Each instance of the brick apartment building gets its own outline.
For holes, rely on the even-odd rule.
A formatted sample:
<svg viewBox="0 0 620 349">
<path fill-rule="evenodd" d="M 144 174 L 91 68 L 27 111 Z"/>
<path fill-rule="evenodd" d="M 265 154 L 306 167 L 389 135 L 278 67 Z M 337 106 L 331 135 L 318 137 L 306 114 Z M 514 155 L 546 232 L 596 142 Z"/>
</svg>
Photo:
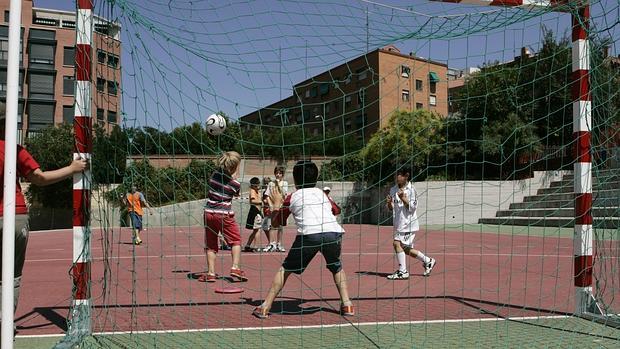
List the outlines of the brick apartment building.
<svg viewBox="0 0 620 349">
<path fill-rule="evenodd" d="M 75 87 L 75 67 L 76 15 L 75 11 L 62 11 L 51 9 L 36 8 L 32 0 L 23 0 L 22 5 L 22 24 L 20 54 L 18 125 L 18 142 L 22 142 L 29 133 L 35 133 L 51 125 L 73 122 L 73 110 Z M 95 84 L 92 94 L 93 112 L 92 118 L 107 129 L 120 122 L 121 45 L 120 40 L 120 26 L 116 23 L 111 23 L 96 15 L 94 19 L 93 52 L 93 75 L 92 80 Z M 0 28 L 0 100 L 5 102 L 7 85 L 8 36 L 10 0 L 0 0 L 1 19 Z"/>
<path fill-rule="evenodd" d="M 314 135 L 319 135 L 324 129 L 367 139 L 380 128 L 386 126 L 390 115 L 397 110 L 427 109 L 442 115 L 448 115 L 448 102 L 447 65 L 411 55 L 402 54 L 396 46 L 387 46 L 354 59 L 299 83 L 293 86 L 293 95 L 240 118 L 240 127 L 249 129 L 255 125 L 271 125 L 275 126 L 302 125 Z"/>
</svg>

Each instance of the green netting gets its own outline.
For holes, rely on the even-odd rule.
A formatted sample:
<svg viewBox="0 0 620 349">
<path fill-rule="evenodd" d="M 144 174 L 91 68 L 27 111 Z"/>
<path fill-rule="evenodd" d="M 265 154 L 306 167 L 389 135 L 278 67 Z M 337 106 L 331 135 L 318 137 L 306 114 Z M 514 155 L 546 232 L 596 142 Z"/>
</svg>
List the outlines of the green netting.
<svg viewBox="0 0 620 349">
<path fill-rule="evenodd" d="M 619 246 L 620 150 L 619 1 L 592 1 L 588 34 L 591 66 L 594 246 L 594 295 L 609 321 L 607 326 L 575 317 L 575 293 L 573 283 L 573 103 L 571 95 L 571 14 L 576 7 L 517 9 L 419 1 L 97 1 L 95 14 L 120 24 L 120 64 L 97 62 L 95 73 L 107 82 L 118 82 L 119 125 L 95 126 L 91 235 L 93 255 L 91 336 L 86 336 L 82 347 L 479 347 L 608 346 L 620 339 L 611 322 L 620 311 Z M 216 271 L 221 277 L 213 285 L 196 281 L 206 267 L 203 212 L 216 157 L 228 149 L 240 152 L 241 197 L 232 201 L 244 245 L 251 230 L 245 229 L 250 178 L 274 177 L 274 166 L 285 165 L 289 191 L 293 191 L 292 166 L 298 159 L 311 159 L 320 166 L 319 187 L 330 186 L 331 195 L 343 210 L 338 219 L 345 229 L 342 257 L 356 316 L 340 317 L 338 294 L 323 259 L 317 257 L 302 276 L 292 276 L 275 302 L 270 320 L 252 318 L 252 311 L 266 297 L 271 281 L 291 246 L 296 230 L 292 218 L 284 229 L 283 245 L 287 252 L 243 252 L 240 261 L 249 278 L 239 295 L 214 294 L 214 288 L 231 286 L 227 277 L 231 261 L 228 250 L 217 254 Z M 423 277 L 421 262 L 409 257 L 410 280 L 387 280 L 398 265 L 392 246 L 392 215 L 384 205 L 398 165 L 407 165 L 418 194 L 416 248 L 439 261 L 430 277 Z M 133 245 L 129 217 L 119 198 L 136 185 L 154 209 L 144 215 L 143 244 Z M 216 112 L 228 118 L 227 130 L 220 136 L 210 136 L 205 127 L 206 117 Z M 82 335 L 70 330 L 83 327 L 78 309 L 70 313 L 67 343 Z M 110 117 L 110 99 L 96 101 L 103 117 Z M 95 35 L 95 48 L 108 52 L 109 42 Z M 265 247 L 268 241 L 261 231 L 253 247 Z M 102 93 L 113 95 L 107 83 Z"/>
</svg>

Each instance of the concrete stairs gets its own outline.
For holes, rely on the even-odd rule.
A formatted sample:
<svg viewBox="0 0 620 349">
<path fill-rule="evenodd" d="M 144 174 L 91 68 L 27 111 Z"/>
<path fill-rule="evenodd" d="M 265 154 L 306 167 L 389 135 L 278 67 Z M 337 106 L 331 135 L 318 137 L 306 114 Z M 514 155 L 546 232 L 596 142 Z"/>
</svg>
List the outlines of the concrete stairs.
<svg viewBox="0 0 620 349">
<path fill-rule="evenodd" d="M 539 189 L 535 195 L 524 197 L 523 202 L 511 203 L 508 210 L 497 210 L 495 218 L 479 218 L 479 223 L 485 224 L 531 226 L 574 227 L 574 211 L 573 174 L 563 175 L 562 180 L 551 182 L 548 188 Z M 607 169 L 593 171 L 593 207 L 592 212 L 595 228 L 616 229 L 620 228 L 620 169 Z"/>
</svg>

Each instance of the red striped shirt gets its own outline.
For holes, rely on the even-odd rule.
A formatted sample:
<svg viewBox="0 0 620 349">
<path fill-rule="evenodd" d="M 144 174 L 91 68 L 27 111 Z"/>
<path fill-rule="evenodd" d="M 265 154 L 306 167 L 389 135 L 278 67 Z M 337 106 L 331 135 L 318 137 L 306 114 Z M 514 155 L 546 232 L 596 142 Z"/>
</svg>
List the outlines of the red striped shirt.
<svg viewBox="0 0 620 349">
<path fill-rule="evenodd" d="M 232 198 L 239 195 L 241 186 L 240 183 L 221 170 L 214 171 L 214 172 L 209 180 L 209 187 L 208 198 L 205 207 L 205 211 L 216 213 L 233 214 L 232 207 Z"/>
</svg>

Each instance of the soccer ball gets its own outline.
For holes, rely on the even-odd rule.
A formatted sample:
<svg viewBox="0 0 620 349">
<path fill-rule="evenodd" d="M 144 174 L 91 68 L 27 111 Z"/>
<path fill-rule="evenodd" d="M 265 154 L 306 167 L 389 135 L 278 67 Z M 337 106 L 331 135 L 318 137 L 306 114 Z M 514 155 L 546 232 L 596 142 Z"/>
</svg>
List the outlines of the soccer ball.
<svg viewBox="0 0 620 349">
<path fill-rule="evenodd" d="M 218 114 L 212 114 L 207 118 L 206 123 L 206 128 L 208 133 L 215 136 L 221 135 L 225 130 L 227 125 L 226 126 L 226 121 L 224 117 Z"/>
</svg>

